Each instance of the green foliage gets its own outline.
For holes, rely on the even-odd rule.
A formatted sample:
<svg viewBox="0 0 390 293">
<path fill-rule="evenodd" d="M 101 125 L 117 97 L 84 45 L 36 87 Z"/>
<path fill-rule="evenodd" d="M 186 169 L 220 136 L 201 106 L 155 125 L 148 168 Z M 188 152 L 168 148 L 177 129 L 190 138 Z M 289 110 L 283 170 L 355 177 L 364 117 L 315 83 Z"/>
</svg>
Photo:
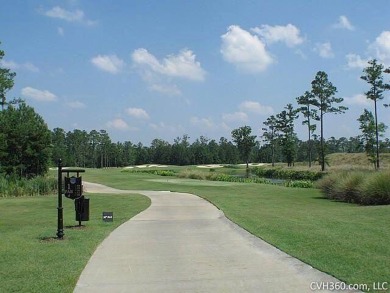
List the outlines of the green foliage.
<svg viewBox="0 0 390 293">
<path fill-rule="evenodd" d="M 375 175 L 368 177 L 362 186 L 362 191 L 360 196 L 360 200 L 362 204 L 367 205 L 377 205 L 390 204 L 390 172 L 376 172 Z"/>
<path fill-rule="evenodd" d="M 390 85 L 383 82 L 383 73 L 387 73 L 387 70 L 384 70 L 384 66 L 382 64 L 378 64 L 376 58 L 368 62 L 369 65 L 363 70 L 364 75 L 360 78 L 365 81 L 369 84 L 370 88 L 365 94 L 367 99 L 374 101 L 374 114 L 375 118 L 373 117 L 375 129 L 375 149 L 376 155 L 371 159 L 375 159 L 375 165 L 378 170 L 379 168 L 379 139 L 380 125 L 378 125 L 377 105 L 377 101 L 384 99 L 383 92 L 390 89 Z"/>
<path fill-rule="evenodd" d="M 300 180 L 315 181 L 321 178 L 324 174 L 325 173 L 317 171 L 301 170 L 288 169 L 278 168 L 273 168 L 257 167 L 252 169 L 252 173 L 259 177 L 261 177 L 279 179 Z"/>
<path fill-rule="evenodd" d="M 156 175 L 163 176 L 176 176 L 177 172 L 173 170 L 143 170 L 145 169 L 140 170 L 128 169 L 124 169 L 120 172 L 133 173 L 143 173 Z"/>
<path fill-rule="evenodd" d="M 279 132 L 279 140 L 282 150 L 283 154 L 288 166 L 292 166 L 296 158 L 296 154 L 297 138 L 296 134 L 294 131 L 294 122 L 298 117 L 298 111 L 293 108 L 292 104 L 288 104 L 283 111 L 276 115 L 276 128 Z"/>
<path fill-rule="evenodd" d="M 236 144 L 241 156 L 244 161 L 248 164 L 249 160 L 249 156 L 251 152 L 252 149 L 255 145 L 256 136 L 254 135 L 250 135 L 252 131 L 251 127 L 249 126 L 244 126 L 237 129 L 235 129 L 231 132 L 234 143 Z"/>
<path fill-rule="evenodd" d="M 335 172 L 325 177 L 317 183 L 317 187 L 320 188 L 325 197 L 330 199 L 366 205 L 383 205 L 390 204 L 390 172 L 372 172 L 350 171 L 348 172 Z"/>
<path fill-rule="evenodd" d="M 378 131 L 378 136 L 383 137 L 387 126 L 383 123 L 376 124 L 375 121 L 374 116 L 371 111 L 364 109 L 364 113 L 360 115 L 358 119 L 360 125 L 359 129 L 363 132 L 362 133 L 361 139 L 366 153 L 371 163 L 376 167 L 377 158 L 377 154 L 376 149 L 377 151 L 376 131 Z"/>
<path fill-rule="evenodd" d="M 217 181 L 226 182 L 248 183 L 270 183 L 269 181 L 263 178 L 246 178 L 237 176 L 227 175 L 229 174 L 211 172 L 208 173 L 200 171 L 196 171 L 187 169 L 180 172 L 177 176 L 177 177 L 181 178 L 185 178 L 201 180 Z"/>
<path fill-rule="evenodd" d="M 313 188 L 314 186 L 313 182 L 308 180 L 289 180 L 284 183 L 285 188 L 286 187 L 301 188 Z"/>
<path fill-rule="evenodd" d="M 5 54 L 3 50 L 0 50 L 0 99 L 1 109 L 3 110 L 5 105 L 7 104 L 6 101 L 6 94 L 9 90 L 13 88 L 14 84 L 14 78 L 16 75 L 15 73 L 10 71 L 10 69 L 4 68 L 1 67 L 1 61 L 3 58 Z"/>
<path fill-rule="evenodd" d="M 31 179 L 27 179 L 23 178 L 21 179 L 0 177 L 0 197 L 10 197 L 33 196 L 37 196 L 55 194 L 57 190 L 57 180 L 51 177 L 43 176 L 38 176 Z"/>
<path fill-rule="evenodd" d="M 337 98 L 334 96 L 337 92 L 337 88 L 328 80 L 328 75 L 323 71 L 318 71 L 314 79 L 311 84 L 312 84 L 313 104 L 313 106 L 317 108 L 319 112 L 320 124 L 320 132 L 321 130 L 320 139 L 320 153 L 321 170 L 324 171 L 325 169 L 325 158 L 324 131 L 324 120 L 323 118 L 326 113 L 334 113 L 332 114 L 344 113 L 348 108 L 344 106 L 340 106 L 336 107 L 334 105 L 342 102 L 344 98 Z"/>
<path fill-rule="evenodd" d="M 42 117 L 35 112 L 33 108 L 27 105 L 23 102 L 19 102 L 15 105 L 10 105 L 4 110 L 0 112 L 0 134 L 6 143 L 0 145 L 0 162 L 1 160 L 0 170 L 8 175 L 28 178 L 40 175 L 44 175 L 48 170 L 50 155 L 51 136 L 48 128 Z"/>
</svg>

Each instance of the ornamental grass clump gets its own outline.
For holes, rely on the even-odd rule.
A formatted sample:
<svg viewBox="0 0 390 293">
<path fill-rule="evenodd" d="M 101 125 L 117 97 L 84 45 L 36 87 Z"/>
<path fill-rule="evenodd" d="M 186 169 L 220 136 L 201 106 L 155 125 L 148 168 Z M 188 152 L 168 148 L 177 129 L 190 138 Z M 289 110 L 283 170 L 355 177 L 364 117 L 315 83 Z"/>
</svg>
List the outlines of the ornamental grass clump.
<svg viewBox="0 0 390 293">
<path fill-rule="evenodd" d="M 385 205 L 390 204 L 390 172 L 388 171 L 386 172 L 378 172 L 371 176 L 362 184 L 362 188 L 360 198 L 361 204 L 368 205 Z"/>
<path fill-rule="evenodd" d="M 385 205 L 390 204 L 390 171 L 374 172 L 352 171 L 345 171 L 343 172 L 336 172 L 326 176 L 319 181 L 316 185 L 322 192 L 325 197 L 329 199 L 364 205 Z"/>
</svg>

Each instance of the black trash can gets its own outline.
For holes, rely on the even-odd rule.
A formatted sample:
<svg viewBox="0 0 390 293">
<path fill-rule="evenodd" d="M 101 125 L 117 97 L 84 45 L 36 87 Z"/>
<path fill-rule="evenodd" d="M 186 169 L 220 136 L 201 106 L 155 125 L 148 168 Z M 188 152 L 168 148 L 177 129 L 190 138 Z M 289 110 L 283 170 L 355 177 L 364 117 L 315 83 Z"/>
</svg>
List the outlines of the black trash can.
<svg viewBox="0 0 390 293">
<path fill-rule="evenodd" d="M 89 198 L 86 198 L 83 196 L 75 200 L 75 205 L 76 217 L 76 221 L 89 221 Z"/>
</svg>

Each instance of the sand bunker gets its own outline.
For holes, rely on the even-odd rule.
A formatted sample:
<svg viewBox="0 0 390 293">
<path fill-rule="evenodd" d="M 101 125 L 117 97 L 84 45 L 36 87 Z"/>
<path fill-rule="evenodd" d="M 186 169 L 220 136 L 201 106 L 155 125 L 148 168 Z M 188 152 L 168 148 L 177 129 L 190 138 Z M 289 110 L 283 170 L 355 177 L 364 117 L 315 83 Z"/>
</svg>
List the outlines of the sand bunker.
<svg viewBox="0 0 390 293">
<path fill-rule="evenodd" d="M 252 166 L 263 166 L 268 164 L 262 163 L 250 163 L 247 165 Z M 240 164 L 240 166 L 246 166 L 246 164 Z"/>
<path fill-rule="evenodd" d="M 165 168 L 169 166 L 165 165 L 151 164 L 143 164 L 145 165 L 129 166 L 123 168 L 125 169 L 142 168 Z"/>
<path fill-rule="evenodd" d="M 202 165 L 196 166 L 199 168 L 222 168 L 223 166 L 224 165 L 215 164 L 212 164 L 208 165 Z"/>
</svg>

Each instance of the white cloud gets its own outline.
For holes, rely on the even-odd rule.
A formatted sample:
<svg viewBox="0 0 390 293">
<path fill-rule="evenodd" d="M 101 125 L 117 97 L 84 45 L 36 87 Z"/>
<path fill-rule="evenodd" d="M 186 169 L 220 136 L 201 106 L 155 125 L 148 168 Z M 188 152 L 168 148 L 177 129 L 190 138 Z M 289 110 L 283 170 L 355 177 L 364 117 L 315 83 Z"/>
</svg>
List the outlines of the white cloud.
<svg viewBox="0 0 390 293">
<path fill-rule="evenodd" d="M 346 16 L 342 15 L 339 18 L 337 23 L 332 26 L 335 28 L 346 29 L 352 31 L 356 28 L 351 24 L 351 23 Z"/>
<path fill-rule="evenodd" d="M 185 49 L 181 51 L 176 55 L 169 55 L 160 61 L 153 55 L 143 48 L 140 48 L 135 50 L 132 54 L 132 59 L 135 65 L 144 69 L 152 71 L 153 73 L 165 76 L 181 78 L 196 81 L 203 81 L 205 77 L 205 72 L 198 61 L 196 61 L 196 56 L 191 50 Z"/>
<path fill-rule="evenodd" d="M 195 116 L 190 119 L 191 124 L 195 126 L 199 126 L 203 128 L 212 129 L 216 127 L 215 123 L 209 118 L 200 118 Z"/>
<path fill-rule="evenodd" d="M 320 57 L 325 58 L 332 58 L 334 57 L 334 53 L 333 53 L 331 45 L 329 42 L 324 42 L 326 43 L 317 43 L 314 49 L 314 51 L 318 53 Z"/>
<path fill-rule="evenodd" d="M 248 116 L 246 113 L 242 112 L 236 112 L 234 113 L 224 114 L 222 115 L 222 119 L 226 122 L 235 122 L 233 121 L 242 122 L 247 122 L 248 120 Z"/>
<path fill-rule="evenodd" d="M 44 102 L 48 102 L 55 101 L 57 100 L 57 96 L 49 91 L 45 90 L 40 90 L 30 87 L 26 87 L 21 90 L 21 94 L 26 97 L 29 98 L 39 101 Z"/>
<path fill-rule="evenodd" d="M 125 66 L 125 62 L 117 57 L 116 55 L 99 55 L 91 59 L 91 63 L 101 70 L 106 71 L 113 74 L 116 74 L 121 71 L 121 69 Z"/>
<path fill-rule="evenodd" d="M 265 71 L 269 65 L 273 63 L 274 61 L 270 54 L 266 51 L 265 45 L 258 37 L 252 34 L 236 25 L 231 25 L 228 29 L 227 33 L 221 36 L 222 43 L 220 52 L 225 60 L 226 61 L 235 65 L 239 69 L 244 71 L 253 73 Z"/>
<path fill-rule="evenodd" d="M 390 31 L 383 31 L 376 39 L 374 43 L 370 45 L 370 49 L 374 50 L 375 54 L 379 61 L 387 65 L 390 65 Z"/>
<path fill-rule="evenodd" d="M 38 67 L 33 64 L 29 62 L 24 63 L 20 64 L 11 60 L 12 61 L 1 60 L 0 63 L 2 67 L 8 68 L 12 70 L 26 70 L 32 72 L 38 72 L 40 71 Z"/>
<path fill-rule="evenodd" d="M 84 13 L 83 11 L 78 9 L 74 11 L 69 11 L 62 8 L 58 6 L 56 6 L 51 9 L 44 12 L 44 15 L 48 16 L 48 17 L 61 19 L 70 22 L 76 22 L 85 24 L 89 25 L 93 25 L 96 24 L 96 21 L 92 21 L 86 18 Z"/>
<path fill-rule="evenodd" d="M 122 119 L 121 118 L 117 118 L 113 120 L 106 123 L 106 126 L 109 128 L 111 128 L 119 130 L 125 130 L 129 129 L 129 127 L 127 123 Z"/>
<path fill-rule="evenodd" d="M 250 112 L 262 115 L 266 115 L 273 114 L 274 112 L 273 108 L 270 106 L 266 106 L 262 105 L 258 102 L 252 101 L 245 101 L 239 105 L 239 107 L 240 111 L 245 112 Z"/>
<path fill-rule="evenodd" d="M 181 95 L 181 91 L 180 90 L 176 85 L 172 84 L 163 84 L 151 83 L 149 87 L 150 89 L 150 90 L 164 94 L 172 96 L 177 96 Z"/>
<path fill-rule="evenodd" d="M 362 69 L 368 66 L 368 60 L 366 60 L 362 59 L 360 55 L 350 53 L 346 55 L 347 63 L 348 68 L 357 68 Z"/>
<path fill-rule="evenodd" d="M 298 45 L 304 42 L 304 38 L 300 37 L 300 30 L 295 26 L 291 24 L 287 24 L 286 26 L 278 26 L 263 25 L 259 27 L 252 28 L 251 30 L 255 33 L 262 37 L 268 44 L 279 42 L 283 42 L 289 47 L 293 47 Z"/>
<path fill-rule="evenodd" d="M 344 97 L 344 102 L 348 105 L 369 106 L 372 104 L 369 99 L 368 100 L 364 94 L 357 94 L 351 97 Z"/>
<path fill-rule="evenodd" d="M 76 109 L 81 109 L 86 107 L 87 106 L 83 103 L 79 101 L 71 101 L 73 102 L 68 102 L 67 105 L 68 106 L 71 108 Z"/>
<path fill-rule="evenodd" d="M 148 114 L 144 109 L 140 108 L 128 108 L 124 111 L 130 116 L 139 119 L 149 119 L 149 115 Z"/>
</svg>

